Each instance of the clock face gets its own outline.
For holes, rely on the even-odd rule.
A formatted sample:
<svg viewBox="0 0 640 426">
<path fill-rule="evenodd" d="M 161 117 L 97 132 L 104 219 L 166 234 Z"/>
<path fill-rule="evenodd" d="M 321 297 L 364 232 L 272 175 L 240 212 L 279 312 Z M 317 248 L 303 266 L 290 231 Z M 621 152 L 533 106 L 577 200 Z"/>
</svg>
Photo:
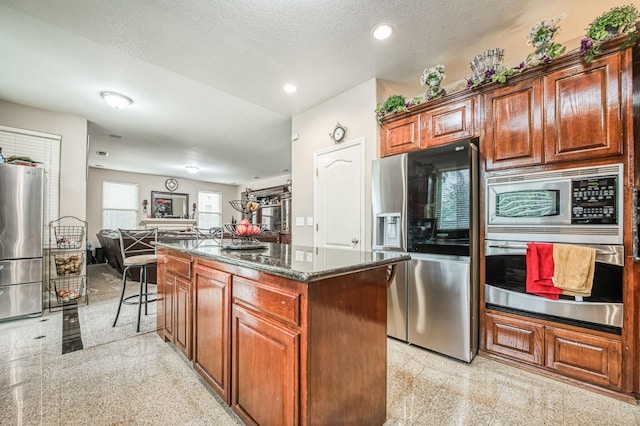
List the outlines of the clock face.
<svg viewBox="0 0 640 426">
<path fill-rule="evenodd" d="M 337 123 L 335 128 L 331 134 L 330 135 L 333 140 L 337 143 L 341 142 L 345 139 L 347 128 L 339 123 Z"/>
<path fill-rule="evenodd" d="M 178 188 L 178 184 L 177 180 L 173 178 L 170 178 L 165 181 L 165 186 L 167 189 L 168 190 L 172 192 L 176 190 Z"/>
</svg>

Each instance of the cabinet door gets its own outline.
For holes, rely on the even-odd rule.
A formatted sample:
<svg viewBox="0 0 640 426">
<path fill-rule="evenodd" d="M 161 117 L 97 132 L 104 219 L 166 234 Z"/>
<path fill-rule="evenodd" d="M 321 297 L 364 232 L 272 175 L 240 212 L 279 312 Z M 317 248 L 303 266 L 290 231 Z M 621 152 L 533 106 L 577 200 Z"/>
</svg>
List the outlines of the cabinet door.
<svg viewBox="0 0 640 426">
<path fill-rule="evenodd" d="M 300 390 L 299 377 L 299 353 L 300 337 L 299 332 L 269 319 L 234 303 L 233 307 L 232 344 L 232 409 L 238 414 L 245 424 L 257 424 L 292 425 L 299 424 L 299 402 L 297 396 Z"/>
<path fill-rule="evenodd" d="M 620 390 L 622 377 L 621 366 L 621 342 L 603 337 L 558 328 L 548 327 L 546 331 L 547 367 L 554 369 L 562 374 L 582 381 L 609 388 Z"/>
<path fill-rule="evenodd" d="M 193 361 L 194 367 L 211 387 L 218 393 L 225 402 L 229 405 L 230 363 L 230 309 L 231 275 L 227 273 L 199 265 L 195 265 L 194 270 L 193 296 L 194 318 Z"/>
<path fill-rule="evenodd" d="M 174 342 L 174 301 L 176 278 L 173 274 L 167 272 L 164 274 L 163 289 L 163 298 L 164 324 L 165 330 L 164 335 L 166 340 Z"/>
<path fill-rule="evenodd" d="M 544 133 L 545 147 L 545 157 L 547 162 L 573 161 L 618 154 L 622 153 L 621 107 L 620 100 L 621 84 L 620 67 L 620 54 L 598 58 L 588 65 L 578 64 L 544 76 L 545 102 L 545 129 Z"/>
<path fill-rule="evenodd" d="M 473 136 L 473 99 L 467 99 L 463 101 L 445 105 L 425 112 L 420 115 L 420 121 L 421 127 L 420 131 L 421 145 L 422 149 L 449 143 Z"/>
<path fill-rule="evenodd" d="M 420 148 L 419 114 L 387 123 L 381 128 L 381 157 L 415 150 Z"/>
<path fill-rule="evenodd" d="M 543 365 L 544 361 L 544 326 L 533 322 L 525 321 L 490 313 L 487 313 L 485 317 L 486 321 L 486 350 L 508 356 L 523 361 L 538 365 Z"/>
<path fill-rule="evenodd" d="M 499 88 L 491 92 L 484 94 L 485 120 L 485 136 L 481 144 L 486 163 L 486 169 L 489 170 L 542 164 L 543 147 L 542 112 L 542 99 L 541 80 L 536 78 L 510 86 Z"/>
<path fill-rule="evenodd" d="M 192 319 L 191 314 L 191 304 L 190 289 L 191 285 L 189 281 L 181 277 L 176 277 L 175 293 L 174 314 L 175 327 L 174 332 L 174 343 L 177 348 L 181 350 L 188 359 L 191 359 L 191 323 Z"/>
</svg>

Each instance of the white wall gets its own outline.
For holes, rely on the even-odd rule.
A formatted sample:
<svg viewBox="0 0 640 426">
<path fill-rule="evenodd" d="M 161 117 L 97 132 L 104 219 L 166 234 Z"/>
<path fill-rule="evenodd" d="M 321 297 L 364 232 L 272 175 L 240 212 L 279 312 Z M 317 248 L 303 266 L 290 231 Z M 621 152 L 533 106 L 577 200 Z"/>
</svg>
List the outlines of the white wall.
<svg viewBox="0 0 640 426">
<path fill-rule="evenodd" d="M 74 216 L 86 221 L 86 215 L 87 171 L 87 120 L 79 117 L 53 112 L 12 103 L 0 100 L 0 125 L 53 134 L 61 136 L 60 216 Z"/>
<path fill-rule="evenodd" d="M 96 235 L 102 227 L 102 181 L 111 181 L 129 183 L 135 183 L 139 185 L 140 208 L 140 215 L 142 215 L 142 200 L 151 200 L 151 191 L 158 191 L 167 192 L 164 183 L 168 177 L 162 176 L 115 171 L 91 167 L 89 171 L 88 191 L 86 203 L 87 207 L 88 239 L 94 246 L 99 246 Z M 230 206 L 229 201 L 239 199 L 241 190 L 240 186 L 220 184 L 187 179 L 177 178 L 179 186 L 175 193 L 189 193 L 189 204 L 197 203 L 198 191 L 203 190 L 221 192 L 222 196 L 222 223 L 230 223 L 232 216 L 239 220 L 241 215 Z M 188 212 L 191 216 L 191 206 Z"/>
<path fill-rule="evenodd" d="M 365 177 L 365 208 L 364 217 L 366 234 L 363 243 L 365 249 L 371 249 L 371 161 L 379 156 L 378 137 L 379 131 L 375 118 L 374 110 L 377 102 L 377 81 L 372 79 L 341 94 L 305 112 L 292 117 L 292 135 L 298 134 L 298 140 L 292 142 L 292 244 L 313 246 L 314 242 L 313 226 L 295 226 L 295 217 L 314 217 L 314 152 L 335 145 L 329 136 L 338 121 L 349 129 L 345 143 L 364 137 L 365 159 L 364 169 Z"/>
</svg>

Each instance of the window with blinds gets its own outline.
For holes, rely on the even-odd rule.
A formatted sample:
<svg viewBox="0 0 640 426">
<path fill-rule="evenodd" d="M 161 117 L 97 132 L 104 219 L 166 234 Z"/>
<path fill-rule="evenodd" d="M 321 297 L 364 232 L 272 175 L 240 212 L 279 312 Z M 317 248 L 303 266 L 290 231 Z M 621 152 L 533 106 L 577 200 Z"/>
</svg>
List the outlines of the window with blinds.
<svg viewBox="0 0 640 426">
<path fill-rule="evenodd" d="M 102 225 L 103 229 L 137 229 L 139 214 L 138 208 L 139 202 L 139 188 L 137 184 L 117 182 L 103 181 L 102 196 Z"/>
<path fill-rule="evenodd" d="M 32 160 L 38 162 L 38 167 L 44 168 L 44 177 L 45 181 L 44 196 L 44 226 L 45 236 L 48 236 L 48 226 L 50 222 L 59 218 L 60 155 L 61 141 L 61 136 L 30 131 L 22 129 L 0 126 L 0 146 L 6 159 L 12 156 L 23 157 L 28 157 Z"/>
<path fill-rule="evenodd" d="M 203 228 L 208 228 L 221 227 L 221 200 L 222 198 L 221 193 L 208 191 L 198 191 L 198 227 Z"/>
</svg>

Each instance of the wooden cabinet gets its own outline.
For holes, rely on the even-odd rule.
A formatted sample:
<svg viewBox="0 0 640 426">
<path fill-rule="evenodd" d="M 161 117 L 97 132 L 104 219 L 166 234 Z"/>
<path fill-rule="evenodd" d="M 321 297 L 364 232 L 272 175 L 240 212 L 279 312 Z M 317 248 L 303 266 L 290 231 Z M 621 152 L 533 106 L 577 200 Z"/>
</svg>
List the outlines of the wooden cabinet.
<svg viewBox="0 0 640 426">
<path fill-rule="evenodd" d="M 621 362 L 622 354 L 620 341 L 554 327 L 546 327 L 546 366 L 566 376 L 608 388 L 620 390 L 622 378 Z"/>
<path fill-rule="evenodd" d="M 544 132 L 545 159 L 546 163 L 581 160 L 588 158 L 622 154 L 621 99 L 621 54 L 614 54 L 596 59 L 588 65 L 578 64 L 562 69 L 544 76 L 544 103 L 545 123 Z"/>
<path fill-rule="evenodd" d="M 487 351 L 544 368 L 584 382 L 619 391 L 622 384 L 622 354 L 620 341 L 584 330 L 578 331 L 540 320 L 503 315 L 498 313 L 486 312 L 485 317 L 485 338 Z"/>
<path fill-rule="evenodd" d="M 442 145 L 473 136 L 474 128 L 474 98 L 468 98 L 461 101 L 449 103 L 443 105 L 426 111 L 420 114 L 420 148 L 422 149 Z"/>
<path fill-rule="evenodd" d="M 487 350 L 514 358 L 523 361 L 538 365 L 542 365 L 544 362 L 543 350 L 544 352 L 544 326 L 530 322 L 488 313 L 486 316 L 486 342 Z"/>
<path fill-rule="evenodd" d="M 481 142 L 481 146 L 486 162 L 486 170 L 517 167 L 541 164 L 542 160 L 543 141 L 542 124 L 542 90 L 540 78 L 536 78 L 523 81 L 513 85 L 501 87 L 490 92 L 484 94 L 485 134 Z"/>
<path fill-rule="evenodd" d="M 230 322 L 231 274 L 197 263 L 194 265 L 193 292 L 193 363 L 194 367 L 221 398 L 228 404 L 230 403 Z"/>
<path fill-rule="evenodd" d="M 246 424 L 265 424 L 294 425 L 298 416 L 299 404 L 296 395 L 299 388 L 300 332 L 298 327 L 301 295 L 240 277 L 233 276 L 232 336 L 232 380 L 233 386 L 231 406 Z M 269 403 L 265 404 L 264 397 L 269 394 Z"/>
<path fill-rule="evenodd" d="M 607 56 L 599 57 L 589 64 L 578 63 L 560 68 L 545 75 L 534 77 L 484 93 L 485 136 L 481 143 L 486 161 L 486 170 L 491 170 L 574 161 L 582 161 L 602 157 L 623 154 L 621 53 L 616 53 Z"/>
<path fill-rule="evenodd" d="M 420 115 L 412 115 L 405 118 L 388 122 L 381 128 L 380 141 L 381 157 L 420 149 Z"/>
<path fill-rule="evenodd" d="M 159 272 L 158 299 L 160 306 L 158 316 L 162 315 L 162 319 L 158 319 L 158 327 L 162 324 L 163 328 L 158 328 L 158 332 L 165 340 L 173 342 L 177 348 L 181 350 L 187 358 L 191 358 L 192 335 L 191 330 L 192 314 L 191 299 L 191 263 L 190 256 L 174 254 L 170 255 L 162 249 L 159 253 Z"/>
</svg>

